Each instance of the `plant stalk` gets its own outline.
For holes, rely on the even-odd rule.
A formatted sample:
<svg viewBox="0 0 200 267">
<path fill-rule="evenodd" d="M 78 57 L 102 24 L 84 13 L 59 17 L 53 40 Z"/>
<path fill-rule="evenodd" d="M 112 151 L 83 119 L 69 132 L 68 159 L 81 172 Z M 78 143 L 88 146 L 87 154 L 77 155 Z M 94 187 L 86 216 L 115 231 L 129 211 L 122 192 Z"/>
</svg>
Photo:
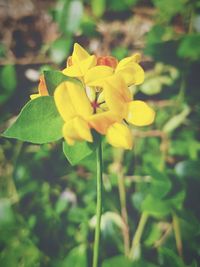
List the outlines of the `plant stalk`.
<svg viewBox="0 0 200 267">
<path fill-rule="evenodd" d="M 118 183 L 119 193 L 121 209 L 121 215 L 124 223 L 123 232 L 124 246 L 124 250 L 125 256 L 128 256 L 129 254 L 129 250 L 130 242 L 129 235 L 128 218 L 127 210 L 126 205 L 126 191 L 124 182 L 124 178 L 122 172 L 123 171 L 120 171 L 118 177 Z"/>
<path fill-rule="evenodd" d="M 148 218 L 148 214 L 145 212 L 143 212 L 140 219 L 139 223 L 134 236 L 132 241 L 132 245 L 130 250 L 129 257 L 134 260 L 138 259 L 138 252 L 140 245 L 141 238 Z"/>
<path fill-rule="evenodd" d="M 96 221 L 95 236 L 93 254 L 93 267 L 98 267 L 99 252 L 100 234 L 101 217 L 102 209 L 102 149 L 101 140 L 100 143 L 98 147 L 97 148 L 96 156 L 97 164 L 97 195 L 96 214 Z"/>
<path fill-rule="evenodd" d="M 176 214 L 173 214 L 173 223 L 172 221 L 173 225 L 174 233 L 176 242 L 177 250 L 180 257 L 183 258 L 183 247 L 182 243 L 181 232 L 180 228 L 179 219 Z"/>
</svg>

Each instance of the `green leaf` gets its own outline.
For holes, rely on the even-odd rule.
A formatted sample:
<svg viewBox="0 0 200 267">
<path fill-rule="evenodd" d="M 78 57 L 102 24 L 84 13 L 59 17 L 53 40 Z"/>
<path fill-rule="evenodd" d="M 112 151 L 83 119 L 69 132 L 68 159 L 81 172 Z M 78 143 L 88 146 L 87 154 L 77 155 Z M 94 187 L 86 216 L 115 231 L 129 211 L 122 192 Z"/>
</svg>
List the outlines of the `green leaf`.
<svg viewBox="0 0 200 267">
<path fill-rule="evenodd" d="M 66 17 L 67 17 L 66 24 L 66 28 L 67 32 L 74 33 L 78 30 L 80 25 L 83 14 L 83 5 L 81 1 L 77 0 L 74 0 L 70 2 L 68 9 L 68 13 Z"/>
<path fill-rule="evenodd" d="M 63 261 L 60 267 L 87 267 L 87 254 L 86 247 L 85 245 L 81 245 L 77 247 L 76 247 L 69 252 L 69 253 Z"/>
<path fill-rule="evenodd" d="M 153 178 L 150 181 L 150 186 L 148 190 L 153 196 L 160 199 L 161 198 L 162 198 L 170 191 L 171 187 L 171 183 L 167 176 L 164 173 L 160 172 L 152 166 L 149 166 L 148 171 L 149 171 L 149 175 Z"/>
<path fill-rule="evenodd" d="M 105 10 L 106 6 L 106 1 L 104 0 L 91 0 L 91 5 L 93 14 L 97 17 L 101 17 L 103 14 Z"/>
<path fill-rule="evenodd" d="M 113 257 L 104 261 L 102 265 L 102 267 L 114 267 L 118 266 L 123 267 L 132 267 L 133 265 L 131 261 L 123 256 L 124 255 L 119 255 L 114 257 Z"/>
<path fill-rule="evenodd" d="M 73 145 L 71 146 L 69 145 L 65 142 L 63 142 L 63 150 L 64 154 L 70 163 L 71 165 L 75 165 L 85 158 L 90 155 L 96 150 L 98 143 L 98 136 L 96 136 L 93 143 L 83 142 L 77 142 Z"/>
<path fill-rule="evenodd" d="M 165 263 L 164 266 L 183 267 L 185 266 L 185 265 L 182 260 L 178 255 L 174 253 L 174 251 L 170 249 L 165 247 L 161 247 L 159 250 L 160 253 L 159 258 L 160 256 L 160 261 Z"/>
<path fill-rule="evenodd" d="M 199 59 L 200 57 L 200 34 L 196 34 L 196 33 L 194 34 L 186 35 L 182 40 L 180 45 L 178 49 L 178 55 L 182 58 L 189 58 L 194 61 Z"/>
<path fill-rule="evenodd" d="M 157 223 L 153 223 L 151 226 L 149 233 L 147 237 L 144 242 L 146 246 L 150 246 L 149 247 L 153 246 L 156 241 L 159 240 L 162 235 L 162 231 Z"/>
<path fill-rule="evenodd" d="M 177 115 L 176 115 L 169 119 L 165 125 L 164 124 L 163 130 L 164 132 L 169 133 L 173 131 L 177 128 L 182 124 L 184 123 L 188 115 L 190 114 L 191 110 L 189 106 L 185 106 L 182 112 Z"/>
<path fill-rule="evenodd" d="M 80 81 L 75 78 L 72 78 L 65 75 L 62 72 L 58 71 L 44 71 L 44 76 L 47 88 L 50 95 L 54 95 L 53 94 L 55 90 L 58 85 L 65 81 L 69 81 L 77 83 L 81 84 L 80 83 Z"/>
<path fill-rule="evenodd" d="M 49 51 L 50 55 L 50 56 L 53 61 L 58 64 L 60 64 L 66 59 L 69 54 L 71 47 L 72 43 L 72 39 L 70 38 L 60 38 L 56 40 L 51 44 Z"/>
<path fill-rule="evenodd" d="M 197 180 L 200 176 L 200 160 L 184 160 L 186 161 L 182 161 L 176 164 L 175 169 L 176 172 L 179 177 L 190 177 L 197 178 Z"/>
<path fill-rule="evenodd" d="M 56 108 L 55 103 L 53 97 L 47 96 L 43 96 L 45 97 L 40 97 L 30 101 L 24 106 L 14 124 L 9 127 L 3 134 L 4 137 L 13 138 L 20 139 L 18 140 L 34 143 L 41 144 L 56 141 L 62 138 L 62 131 L 63 121 L 58 112 Z"/>
<path fill-rule="evenodd" d="M 183 203 L 185 199 L 186 194 L 185 191 L 184 192 L 183 190 L 179 192 L 175 195 L 170 197 L 170 199 L 168 201 L 173 210 L 182 210 L 183 206 Z"/>
<path fill-rule="evenodd" d="M 12 65 L 7 65 L 3 67 L 0 74 L 0 84 L 3 90 L 2 90 L 0 98 L 0 103 L 2 103 L 6 101 L 13 93 L 17 85 L 17 81 L 15 67 Z"/>
<path fill-rule="evenodd" d="M 156 198 L 155 198 L 151 195 L 147 195 L 147 196 L 144 200 L 142 204 L 142 211 L 144 211 L 153 216 L 154 217 L 159 218 L 168 215 L 171 211 L 171 206 L 169 202 L 168 201 L 160 200 Z"/>
</svg>

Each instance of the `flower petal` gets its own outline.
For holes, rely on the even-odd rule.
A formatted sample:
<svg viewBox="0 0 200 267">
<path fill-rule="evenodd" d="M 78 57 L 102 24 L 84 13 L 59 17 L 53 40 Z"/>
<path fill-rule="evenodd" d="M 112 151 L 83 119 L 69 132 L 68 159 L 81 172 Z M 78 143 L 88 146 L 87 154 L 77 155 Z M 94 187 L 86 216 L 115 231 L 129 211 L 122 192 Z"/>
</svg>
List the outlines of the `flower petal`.
<svg viewBox="0 0 200 267">
<path fill-rule="evenodd" d="M 57 87 L 54 93 L 54 97 L 56 105 L 57 108 L 64 121 L 66 122 L 71 119 L 76 115 L 76 112 L 73 105 L 71 101 L 71 99 L 68 92 L 67 84 L 68 83 L 64 82 Z"/>
<path fill-rule="evenodd" d="M 126 83 L 128 86 L 133 84 L 136 85 L 143 83 L 144 79 L 144 71 L 140 65 L 134 62 L 130 62 L 132 63 L 127 64 L 125 68 L 125 66 L 120 66 L 122 67 L 117 66 L 116 70 L 116 74 L 120 74 L 124 79 Z"/>
<path fill-rule="evenodd" d="M 111 125 L 115 122 L 121 119 L 118 117 L 110 111 L 105 111 L 107 112 L 98 113 L 91 116 L 88 121 L 90 126 L 91 127 L 95 129 L 95 130 L 101 134 L 106 134 L 108 127 Z"/>
<path fill-rule="evenodd" d="M 77 60 L 81 61 L 85 59 L 90 56 L 90 55 L 82 46 L 77 43 L 76 44 L 75 42 L 73 51 L 72 56 L 72 63 L 75 64 L 74 59 Z"/>
<path fill-rule="evenodd" d="M 149 125 L 153 122 L 155 117 L 155 113 L 153 109 L 146 104 L 145 102 L 137 100 L 138 101 L 133 101 L 128 104 L 128 114 L 126 118 L 126 120 L 130 123 L 137 126 L 144 126 Z"/>
<path fill-rule="evenodd" d="M 124 58 L 125 59 L 120 60 L 120 61 L 117 66 L 117 69 L 120 69 L 126 67 L 131 63 L 136 62 L 136 63 L 140 62 L 141 58 L 141 55 L 138 53 L 133 54 L 132 56 Z"/>
<path fill-rule="evenodd" d="M 79 62 L 78 63 L 80 67 L 82 74 L 83 77 L 90 68 L 95 66 L 96 65 L 96 61 L 97 61 L 95 56 L 93 55 L 91 56 L 90 56 L 84 60 L 83 60 Z"/>
<path fill-rule="evenodd" d="M 68 90 L 68 93 L 70 97 L 70 100 L 74 108 L 76 114 L 86 119 L 88 117 L 93 114 L 93 109 L 90 103 L 89 99 L 86 94 L 84 87 L 80 84 L 75 83 L 71 82 L 66 82 Z"/>
<path fill-rule="evenodd" d="M 62 73 L 67 76 L 72 77 L 82 77 L 82 72 L 79 66 L 80 65 L 71 65 L 73 66 L 68 66 L 68 67 L 62 70 Z"/>
<path fill-rule="evenodd" d="M 111 76 L 107 78 L 106 77 L 105 83 L 106 83 L 115 88 L 115 92 L 114 90 L 113 93 L 118 92 L 124 100 L 126 102 L 130 102 L 132 100 L 132 96 L 130 91 L 127 86 L 123 78 L 120 74 L 115 74 Z"/>
<path fill-rule="evenodd" d="M 139 63 L 141 60 L 141 54 L 140 53 L 136 53 L 131 56 L 133 61 L 137 63 Z"/>
<path fill-rule="evenodd" d="M 84 78 L 85 83 L 90 86 L 102 86 L 103 82 L 105 78 L 111 76 L 113 73 L 113 68 L 112 68 L 108 66 L 96 66 L 92 68 L 86 73 L 86 74 Z"/>
<path fill-rule="evenodd" d="M 127 103 L 131 100 L 130 96 L 130 92 L 129 92 L 127 87 L 125 83 L 121 77 L 116 75 L 113 75 L 113 76 L 106 80 L 104 84 L 104 91 L 103 89 L 105 100 L 110 110 L 114 113 L 123 118 L 126 117 L 127 113 L 127 107 L 128 107 Z"/>
<path fill-rule="evenodd" d="M 81 118 L 80 117 L 76 117 L 71 120 L 65 123 L 63 127 L 63 135 L 65 139 L 70 145 L 74 143 L 74 141 L 83 141 L 93 142 L 93 138 L 91 133 L 90 128 L 87 122 Z"/>
<path fill-rule="evenodd" d="M 109 127 L 106 136 L 107 140 L 112 146 L 127 149 L 132 149 L 133 144 L 132 140 L 132 136 L 130 131 L 128 127 L 125 125 L 121 123 L 115 123 Z"/>
</svg>

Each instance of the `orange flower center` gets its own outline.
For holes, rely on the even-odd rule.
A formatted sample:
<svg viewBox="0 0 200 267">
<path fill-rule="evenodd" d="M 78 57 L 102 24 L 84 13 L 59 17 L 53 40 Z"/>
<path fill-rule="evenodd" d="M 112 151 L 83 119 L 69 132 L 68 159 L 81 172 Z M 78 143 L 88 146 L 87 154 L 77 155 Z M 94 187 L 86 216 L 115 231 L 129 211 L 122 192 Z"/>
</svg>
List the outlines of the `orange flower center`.
<svg viewBox="0 0 200 267">
<path fill-rule="evenodd" d="M 111 67 L 115 69 L 118 63 L 118 61 L 115 57 L 109 56 L 99 56 L 101 57 L 97 57 L 97 65 L 103 65 Z"/>
</svg>

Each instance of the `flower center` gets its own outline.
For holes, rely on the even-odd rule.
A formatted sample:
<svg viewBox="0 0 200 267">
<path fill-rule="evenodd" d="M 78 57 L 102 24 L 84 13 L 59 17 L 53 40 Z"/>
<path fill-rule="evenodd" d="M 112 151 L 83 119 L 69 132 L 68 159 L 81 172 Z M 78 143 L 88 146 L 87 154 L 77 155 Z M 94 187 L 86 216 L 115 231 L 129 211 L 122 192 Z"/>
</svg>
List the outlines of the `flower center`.
<svg viewBox="0 0 200 267">
<path fill-rule="evenodd" d="M 96 109 L 99 108 L 99 103 L 97 101 L 93 101 L 92 103 L 91 101 L 91 106 L 93 107 L 94 111 L 95 113 L 96 111 Z"/>
</svg>

